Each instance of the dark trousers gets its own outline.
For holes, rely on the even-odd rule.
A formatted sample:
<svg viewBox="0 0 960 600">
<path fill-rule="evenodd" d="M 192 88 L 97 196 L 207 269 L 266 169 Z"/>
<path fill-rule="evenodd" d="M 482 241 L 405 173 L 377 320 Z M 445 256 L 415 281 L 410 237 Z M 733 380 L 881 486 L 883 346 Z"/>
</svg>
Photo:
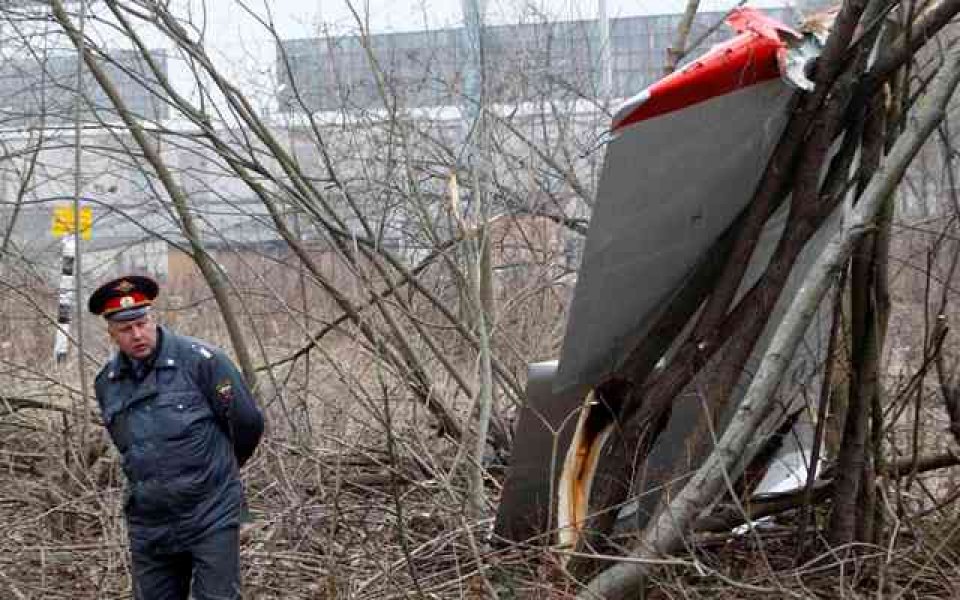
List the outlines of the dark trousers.
<svg viewBox="0 0 960 600">
<path fill-rule="evenodd" d="M 183 552 L 161 555 L 132 552 L 134 597 L 138 600 L 187 600 L 191 593 L 194 600 L 236 600 L 240 598 L 239 535 L 236 526 L 211 533 Z"/>
</svg>

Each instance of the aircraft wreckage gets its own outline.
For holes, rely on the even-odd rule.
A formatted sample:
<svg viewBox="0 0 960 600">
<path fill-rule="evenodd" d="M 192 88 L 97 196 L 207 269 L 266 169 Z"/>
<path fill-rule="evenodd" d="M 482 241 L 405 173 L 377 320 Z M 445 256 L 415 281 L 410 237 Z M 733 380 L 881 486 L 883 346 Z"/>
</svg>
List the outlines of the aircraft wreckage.
<svg viewBox="0 0 960 600">
<path fill-rule="evenodd" d="M 812 34 L 802 34 L 750 8 L 734 9 L 726 20 L 738 35 L 626 101 L 613 117 L 599 188 L 559 360 L 530 365 L 526 401 L 517 426 L 514 449 L 495 526 L 495 535 L 513 541 L 536 541 L 574 548 L 587 514 L 589 497 L 601 450 L 613 427 L 609 411 L 597 410 L 594 388 L 623 368 L 629 350 L 644 338 L 717 240 L 746 208 L 784 129 L 797 91 L 813 88 L 806 74 L 819 52 L 821 41 Z M 831 306 L 822 306 L 779 389 L 781 411 L 772 417 L 753 450 L 757 452 L 777 429 L 784 438 L 775 457 L 769 461 L 756 492 L 770 494 L 795 489 L 805 482 L 813 419 L 803 393 L 818 388 L 831 320 Z M 670 418 L 645 462 L 646 480 L 633 489 L 634 501 L 620 509 L 620 520 L 640 527 L 656 506 L 667 478 L 687 456 L 685 445 L 703 408 L 695 392 L 676 397 Z M 743 392 L 804 274 L 842 218 L 842 206 L 807 244 L 744 371 L 738 389 Z M 767 222 L 741 282 L 741 295 L 759 278 L 783 232 L 789 204 L 785 201 Z M 683 338 L 683 333 L 667 346 L 674 349 Z M 737 406 L 735 396 L 726 416 Z M 670 360 L 669 349 L 660 362 Z"/>
</svg>

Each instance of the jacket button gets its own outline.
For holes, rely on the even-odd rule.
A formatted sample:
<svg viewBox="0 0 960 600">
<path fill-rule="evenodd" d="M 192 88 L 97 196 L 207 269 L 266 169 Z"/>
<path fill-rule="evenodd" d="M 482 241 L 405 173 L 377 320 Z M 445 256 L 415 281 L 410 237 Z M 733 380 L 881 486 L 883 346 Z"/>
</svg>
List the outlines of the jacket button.
<svg viewBox="0 0 960 600">
<path fill-rule="evenodd" d="M 182 410 L 184 409 L 184 405 L 182 404 L 178 404 L 177 406 L 178 410 Z"/>
</svg>

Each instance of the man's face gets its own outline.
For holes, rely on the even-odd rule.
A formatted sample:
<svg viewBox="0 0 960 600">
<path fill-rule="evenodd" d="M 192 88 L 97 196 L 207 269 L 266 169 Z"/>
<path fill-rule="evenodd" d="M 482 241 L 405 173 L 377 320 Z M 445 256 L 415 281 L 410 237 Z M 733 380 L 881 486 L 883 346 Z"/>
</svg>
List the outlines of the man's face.
<svg viewBox="0 0 960 600">
<path fill-rule="evenodd" d="M 157 325 L 152 314 L 147 314 L 135 320 L 120 322 L 109 322 L 108 327 L 108 332 L 121 351 L 129 357 L 140 360 L 149 357 L 155 348 L 157 341 Z"/>
</svg>

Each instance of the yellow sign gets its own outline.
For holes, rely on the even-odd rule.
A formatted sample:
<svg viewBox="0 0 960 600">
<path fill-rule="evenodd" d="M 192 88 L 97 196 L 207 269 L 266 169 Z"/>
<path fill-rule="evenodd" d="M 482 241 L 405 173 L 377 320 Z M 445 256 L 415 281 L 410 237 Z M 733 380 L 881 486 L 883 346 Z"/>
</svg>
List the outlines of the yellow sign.
<svg viewBox="0 0 960 600">
<path fill-rule="evenodd" d="M 59 238 L 65 235 L 74 233 L 75 229 L 75 214 L 73 206 L 58 206 L 54 208 L 52 226 L 52 233 L 55 237 Z M 80 212 L 80 230 L 82 239 L 87 240 L 91 239 L 92 233 L 92 207 L 81 207 Z"/>
</svg>

